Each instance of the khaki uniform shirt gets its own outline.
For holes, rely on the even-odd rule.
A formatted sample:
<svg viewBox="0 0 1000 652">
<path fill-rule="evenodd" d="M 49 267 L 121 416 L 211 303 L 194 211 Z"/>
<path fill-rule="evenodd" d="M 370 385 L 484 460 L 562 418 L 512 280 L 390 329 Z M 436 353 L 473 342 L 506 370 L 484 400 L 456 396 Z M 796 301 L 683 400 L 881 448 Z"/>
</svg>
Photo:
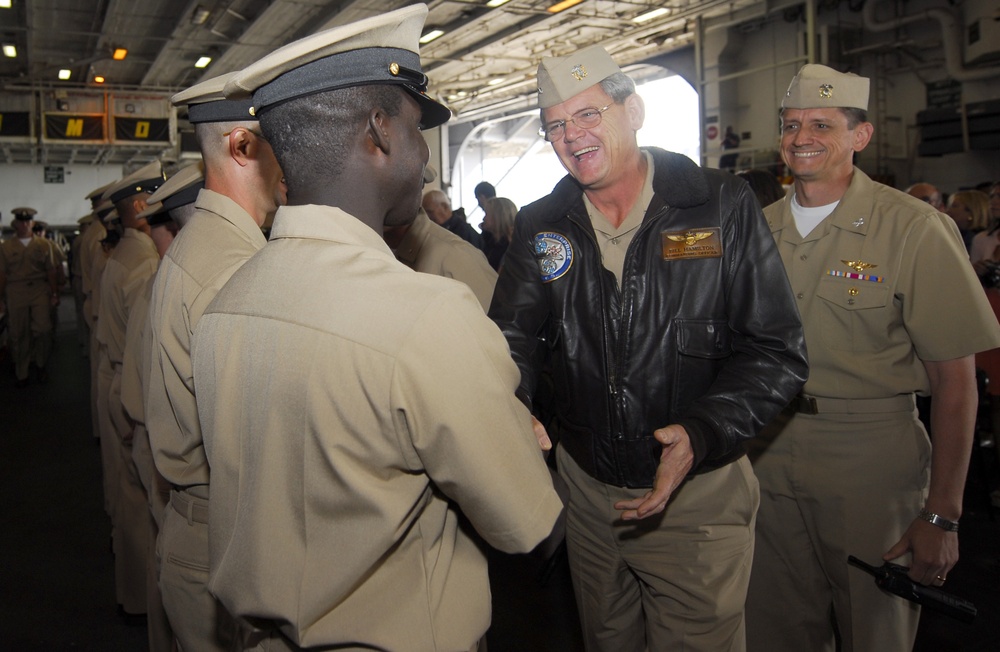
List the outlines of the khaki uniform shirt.
<svg viewBox="0 0 1000 652">
<path fill-rule="evenodd" d="M 145 396 L 146 422 L 158 471 L 173 485 L 183 487 L 209 484 L 209 474 L 198 417 L 191 360 L 191 336 L 205 309 L 233 273 L 266 243 L 260 228 L 246 211 L 229 198 L 210 190 L 201 190 L 195 204 L 197 211 L 175 238 L 165 255 L 154 283 L 150 310 L 149 335 L 149 375 Z"/>
<path fill-rule="evenodd" d="M 6 299 L 8 309 L 28 305 L 37 301 L 40 296 L 47 298 L 52 289 L 48 281 L 48 275 L 55 263 L 51 249 L 47 240 L 33 236 L 26 246 L 15 236 L 0 244 L 0 272 L 6 277 Z"/>
<path fill-rule="evenodd" d="M 798 303 L 804 328 L 811 371 L 803 392 L 813 396 L 854 399 L 886 398 L 911 392 L 928 393 L 929 383 L 922 361 L 947 361 L 1000 345 L 1000 329 L 970 264 L 964 247 L 929 205 L 874 181 L 855 167 L 852 183 L 834 211 L 803 239 L 798 233 L 790 208 L 791 196 L 764 209 Z"/>
<path fill-rule="evenodd" d="M 101 278 L 100 316 L 97 325 L 97 339 L 105 348 L 109 359 L 114 367 L 122 364 L 124 354 L 126 330 L 129 316 L 136 305 L 149 279 L 156 273 L 159 257 L 154 243 L 148 235 L 135 229 L 126 228 L 120 241 L 109 258 Z"/>
<path fill-rule="evenodd" d="M 143 406 L 143 393 L 146 382 L 148 361 L 147 348 L 150 340 L 145 335 L 147 331 L 150 295 L 155 277 L 150 277 L 141 292 L 137 294 L 136 302 L 129 316 L 126 332 L 122 367 L 121 390 L 121 403 L 129 417 L 134 421 L 144 423 L 145 417 Z"/>
<path fill-rule="evenodd" d="M 483 307 L 484 312 L 488 310 L 498 275 L 490 266 L 484 254 L 460 237 L 431 221 L 424 211 L 420 211 L 395 252 L 397 259 L 416 271 L 454 279 L 462 282 L 471 288 Z"/>
<path fill-rule="evenodd" d="M 71 258 L 70 271 L 74 280 L 82 280 L 82 271 L 80 251 L 82 246 L 82 241 L 83 233 L 74 238 L 70 246 L 70 260 Z"/>
<path fill-rule="evenodd" d="M 84 309 L 84 316 L 90 326 L 94 326 L 94 318 L 97 313 L 97 305 L 94 299 L 100 277 L 94 275 L 104 269 L 103 265 L 106 260 L 100 241 L 106 237 L 107 231 L 103 224 L 96 219 L 81 235 L 80 259 L 81 273 L 83 281 L 83 291 L 85 296 Z M 97 267 L 99 260 L 101 267 Z"/>
<path fill-rule="evenodd" d="M 528 410 L 513 396 L 520 377 L 503 338 L 466 286 L 426 274 L 415 274 L 397 261 L 379 234 L 339 209 L 319 206 L 279 207 L 269 243 L 231 278 L 202 317 L 192 342 L 196 393 L 212 475 L 210 505 L 210 589 L 234 616 L 270 619 L 297 645 L 416 651 L 471 649 L 490 625 L 490 596 L 484 554 L 462 525 L 459 508 L 488 543 L 506 552 L 529 551 L 550 532 L 561 508 L 531 428 Z"/>
</svg>

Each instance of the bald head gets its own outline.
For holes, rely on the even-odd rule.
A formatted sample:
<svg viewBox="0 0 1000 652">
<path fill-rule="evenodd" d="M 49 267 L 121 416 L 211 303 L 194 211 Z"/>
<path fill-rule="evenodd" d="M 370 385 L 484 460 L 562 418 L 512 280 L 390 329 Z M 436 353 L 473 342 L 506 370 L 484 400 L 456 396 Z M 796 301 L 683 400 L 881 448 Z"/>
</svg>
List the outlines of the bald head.
<svg viewBox="0 0 1000 652">
<path fill-rule="evenodd" d="M 423 209 L 427 213 L 431 220 L 440 225 L 448 221 L 452 215 L 452 211 L 450 201 L 445 192 L 435 189 L 425 193 L 422 202 Z"/>
<path fill-rule="evenodd" d="M 908 188 L 906 192 L 910 195 L 927 203 L 939 211 L 943 211 L 945 207 L 942 198 L 940 191 L 934 186 L 928 183 L 921 182 L 913 185 Z"/>
</svg>

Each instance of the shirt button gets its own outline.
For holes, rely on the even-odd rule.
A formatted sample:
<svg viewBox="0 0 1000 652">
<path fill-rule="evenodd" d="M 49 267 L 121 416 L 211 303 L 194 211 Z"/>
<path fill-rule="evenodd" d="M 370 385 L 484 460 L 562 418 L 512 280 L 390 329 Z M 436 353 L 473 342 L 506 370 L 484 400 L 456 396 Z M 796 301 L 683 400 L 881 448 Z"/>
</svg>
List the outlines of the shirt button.
<svg viewBox="0 0 1000 652">
<path fill-rule="evenodd" d="M 800 260 L 804 261 L 807 260 L 808 256 L 804 254 L 800 256 Z"/>
<path fill-rule="evenodd" d="M 798 299 L 803 299 L 804 297 L 804 293 L 799 293 L 796 295 Z"/>
</svg>

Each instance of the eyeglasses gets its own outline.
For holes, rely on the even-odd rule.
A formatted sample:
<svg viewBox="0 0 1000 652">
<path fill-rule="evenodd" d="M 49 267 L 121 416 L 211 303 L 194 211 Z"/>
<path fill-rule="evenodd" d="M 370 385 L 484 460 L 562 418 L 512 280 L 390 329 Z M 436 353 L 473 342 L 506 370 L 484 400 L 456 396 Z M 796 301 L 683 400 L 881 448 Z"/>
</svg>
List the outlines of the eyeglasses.
<svg viewBox="0 0 1000 652">
<path fill-rule="evenodd" d="M 601 122 L 603 113 L 614 105 L 610 104 L 602 108 L 589 108 L 576 112 L 569 120 L 558 121 L 539 127 L 539 135 L 549 142 L 555 141 L 563 136 L 567 122 L 571 122 L 581 129 L 590 129 L 598 126 Z"/>
</svg>

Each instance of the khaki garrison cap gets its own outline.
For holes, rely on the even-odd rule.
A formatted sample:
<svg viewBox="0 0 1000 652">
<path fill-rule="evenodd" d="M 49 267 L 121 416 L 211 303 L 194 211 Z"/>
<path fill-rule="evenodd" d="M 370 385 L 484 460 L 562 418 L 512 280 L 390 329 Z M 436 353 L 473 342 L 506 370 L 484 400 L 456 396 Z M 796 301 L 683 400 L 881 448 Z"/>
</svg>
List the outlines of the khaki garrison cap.
<svg viewBox="0 0 1000 652">
<path fill-rule="evenodd" d="M 164 178 L 160 161 L 156 160 L 146 165 L 112 185 L 104 192 L 103 197 L 114 203 L 144 191 L 152 192 L 163 183 Z"/>
<path fill-rule="evenodd" d="M 252 97 L 254 110 L 257 114 L 287 100 L 322 92 L 363 85 L 378 84 L 399 85 L 417 101 L 421 108 L 423 128 L 432 128 L 447 122 L 451 115 L 450 110 L 426 94 L 428 80 L 420 65 L 418 41 L 428 10 L 425 4 L 418 4 L 317 33 L 282 47 L 236 74 L 225 86 L 224 93 L 229 100 Z"/>
<path fill-rule="evenodd" d="M 139 213 L 139 217 L 147 218 L 147 222 L 152 226 L 164 223 L 171 219 L 169 212 L 174 209 L 194 202 L 204 185 L 203 163 L 196 163 L 183 168 L 172 176 L 147 199 L 148 208 Z"/>
<path fill-rule="evenodd" d="M 781 104 L 782 108 L 804 109 L 815 108 L 855 108 L 867 111 L 869 96 L 869 79 L 852 73 L 842 73 L 832 68 L 818 64 L 807 64 L 802 67 L 791 82 Z"/>
<path fill-rule="evenodd" d="M 223 89 L 228 81 L 238 73 L 232 72 L 202 82 L 176 94 L 171 99 L 171 103 L 175 106 L 188 105 L 188 121 L 193 124 L 212 122 L 231 122 L 256 120 L 252 107 L 252 100 L 248 98 L 239 100 L 227 100 L 223 94 Z"/>
<path fill-rule="evenodd" d="M 88 200 L 100 199 L 103 195 L 106 190 L 117 182 L 113 181 L 94 189 L 84 198 Z"/>
<path fill-rule="evenodd" d="M 13 208 L 11 212 L 16 220 L 28 221 L 33 220 L 37 212 L 35 209 L 28 207 Z"/>
<path fill-rule="evenodd" d="M 105 213 L 101 217 L 101 221 L 106 225 L 110 225 L 117 222 L 121 221 L 116 208 L 112 206 L 111 210 Z"/>
<path fill-rule="evenodd" d="M 538 108 L 548 108 L 564 102 L 599 83 L 614 74 L 621 72 L 620 68 L 601 45 L 594 45 L 563 57 L 544 57 L 537 68 L 538 100 Z"/>
<path fill-rule="evenodd" d="M 111 212 L 115 210 L 115 206 L 110 199 L 103 199 L 95 208 L 94 213 L 99 220 L 104 221 L 104 218 Z"/>
</svg>

